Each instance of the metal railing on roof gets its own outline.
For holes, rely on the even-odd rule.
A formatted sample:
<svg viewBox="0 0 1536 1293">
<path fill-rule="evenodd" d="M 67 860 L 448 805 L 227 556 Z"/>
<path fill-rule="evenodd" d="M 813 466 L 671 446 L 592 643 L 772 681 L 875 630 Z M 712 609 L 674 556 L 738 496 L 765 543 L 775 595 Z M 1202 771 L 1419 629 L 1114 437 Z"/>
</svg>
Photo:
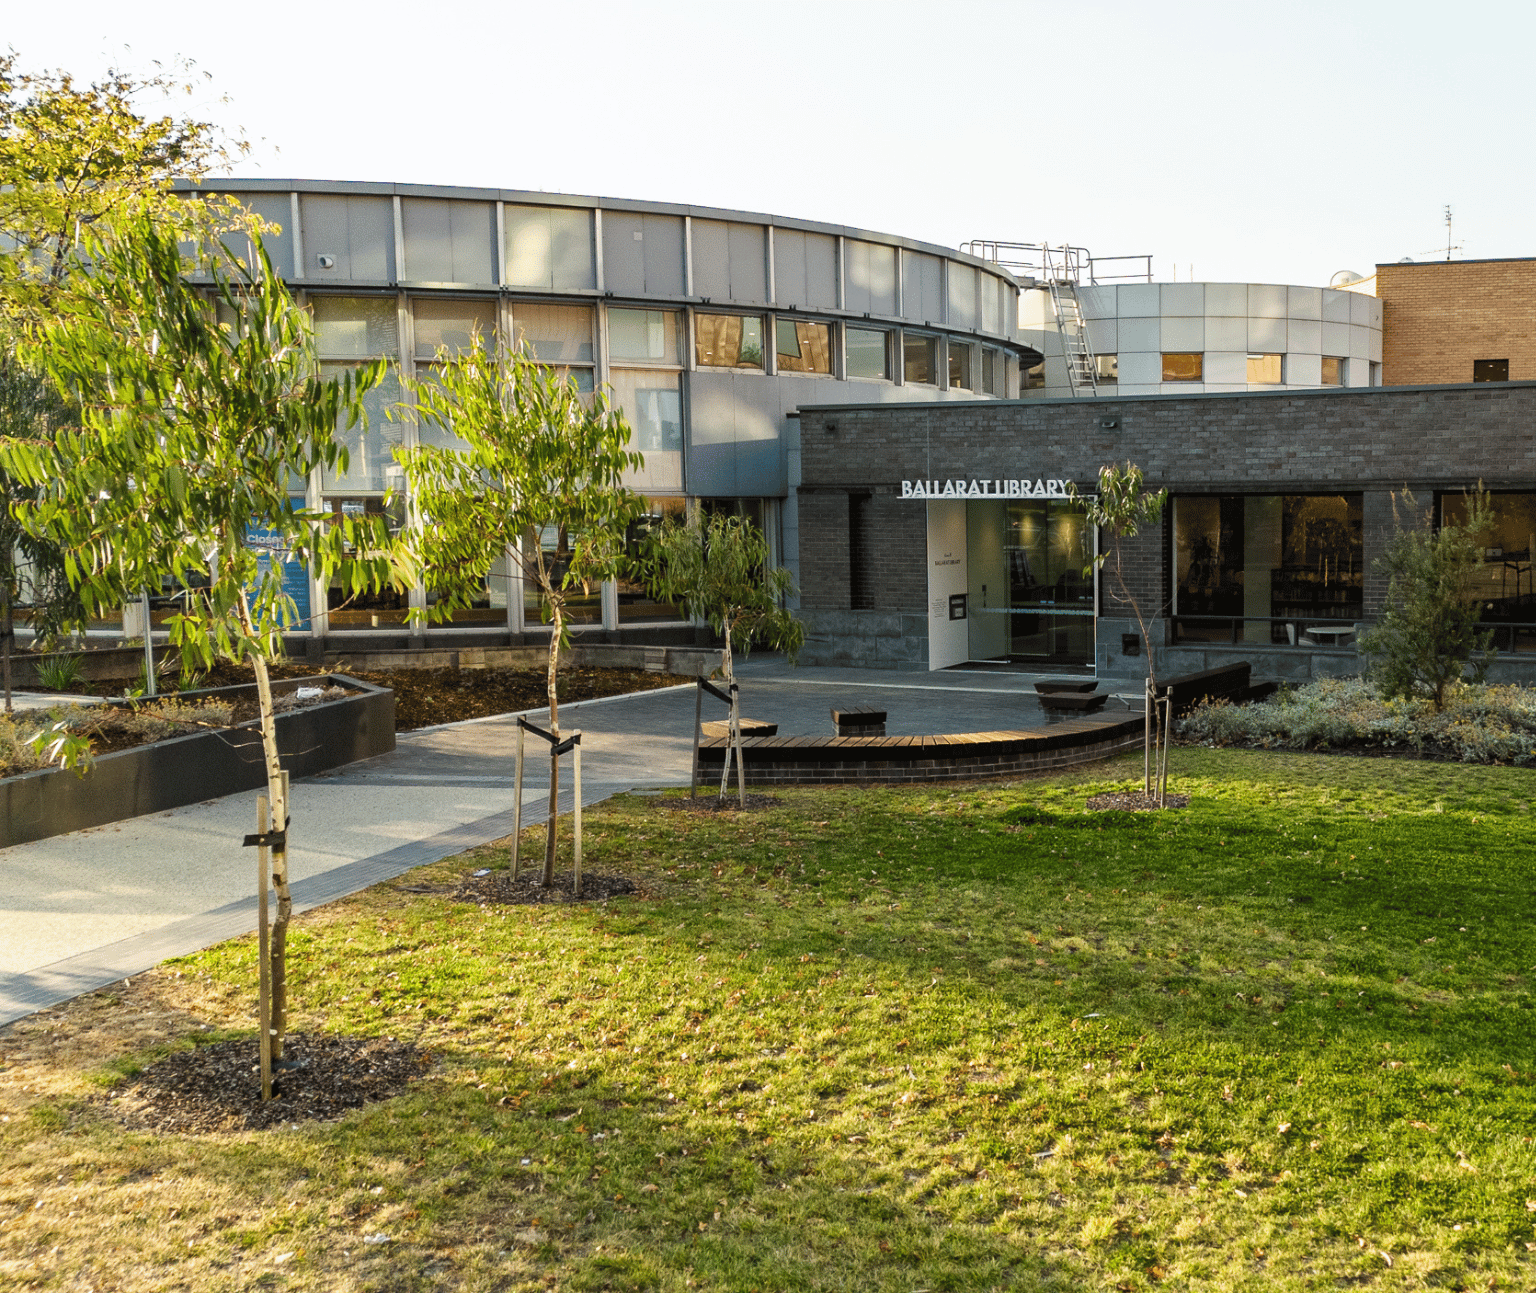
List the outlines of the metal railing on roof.
<svg viewBox="0 0 1536 1293">
<path fill-rule="evenodd" d="M 1017 278 L 1045 282 L 1068 282 L 1078 285 L 1091 286 L 1127 281 L 1152 282 L 1152 255 L 1095 257 L 1085 248 L 1067 244 L 1057 246 L 990 240 L 972 240 L 961 244 L 961 251 L 1004 267 Z"/>
</svg>

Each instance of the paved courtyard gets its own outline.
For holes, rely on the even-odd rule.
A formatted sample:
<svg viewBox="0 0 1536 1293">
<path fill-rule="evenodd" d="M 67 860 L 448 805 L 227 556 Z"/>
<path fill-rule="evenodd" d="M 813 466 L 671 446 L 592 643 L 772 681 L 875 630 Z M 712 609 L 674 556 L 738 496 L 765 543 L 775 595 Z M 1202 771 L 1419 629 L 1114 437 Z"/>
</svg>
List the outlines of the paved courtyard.
<svg viewBox="0 0 1536 1293">
<path fill-rule="evenodd" d="M 255 791 L 0 850 L 0 1024 L 255 927 L 255 850 L 241 848 L 242 835 L 255 829 Z M 401 734 L 395 752 L 295 783 L 290 861 L 296 911 L 304 910 L 511 832 L 515 723 L 510 715 Z M 846 669 L 790 669 L 777 659 L 750 659 L 738 667 L 745 716 L 779 722 L 781 734 L 831 734 L 830 707 L 860 704 L 887 708 L 890 735 L 910 735 L 1035 727 L 1046 721 L 1030 685 L 1034 675 L 957 672 L 906 674 Z M 583 732 L 583 803 L 590 804 L 629 789 L 688 783 L 695 690 L 690 686 L 563 706 L 562 723 Z M 524 821 L 543 822 L 547 805 L 547 765 L 534 761 L 524 786 Z M 569 767 L 562 771 L 561 811 L 570 811 Z M 706 697 L 705 720 L 724 717 L 724 706 Z M 1129 694 L 1109 701 L 1108 714 L 1140 700 Z"/>
</svg>

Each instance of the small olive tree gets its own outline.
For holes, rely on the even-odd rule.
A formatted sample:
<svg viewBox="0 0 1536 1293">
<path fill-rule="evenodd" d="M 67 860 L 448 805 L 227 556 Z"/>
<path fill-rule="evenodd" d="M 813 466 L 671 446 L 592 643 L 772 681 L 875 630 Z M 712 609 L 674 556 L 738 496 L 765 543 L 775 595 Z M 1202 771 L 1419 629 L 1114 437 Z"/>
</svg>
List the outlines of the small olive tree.
<svg viewBox="0 0 1536 1293">
<path fill-rule="evenodd" d="M 568 644 L 567 598 L 618 574 L 628 527 L 644 510 L 644 500 L 624 483 L 626 474 L 643 466 L 643 455 L 629 449 L 630 427 L 603 393 L 581 394 L 570 377 L 537 363 L 521 350 L 481 346 L 478 338 L 464 353 L 442 352 L 432 380 L 405 383 L 416 404 L 394 412 L 442 429 L 459 442 L 457 446 L 430 444 L 396 451 L 407 477 L 416 521 L 407 534 L 412 564 L 437 596 L 431 607 L 411 612 L 415 619 L 445 619 L 482 596 L 492 564 L 509 557 L 539 593 L 542 613 L 551 625 L 546 677 L 551 733 L 559 735 L 557 676 L 560 649 Z M 558 761 L 552 761 L 543 884 L 553 884 L 558 793 Z M 544 536 L 555 538 L 554 551 L 546 551 Z"/>
<path fill-rule="evenodd" d="M 382 525 L 308 511 L 290 496 L 290 483 L 320 468 L 343 471 L 347 455 L 337 430 L 363 417 L 362 396 L 384 376 L 383 364 L 361 367 L 336 380 L 318 377 L 309 316 L 289 295 L 258 245 L 250 265 L 217 248 L 185 257 L 176 230 L 141 213 L 103 222 L 84 236 L 93 271 L 77 278 L 56 316 L 36 326 L 22 357 L 47 373 L 80 412 L 80 429 L 60 429 L 50 437 L 0 438 L 0 470 L 31 492 L 14 507 L 22 526 L 65 551 L 68 579 L 91 614 L 100 614 L 171 574 L 185 586 L 201 585 L 169 627 L 186 669 L 207 669 L 216 657 L 251 662 L 259 701 L 259 729 L 273 823 L 272 877 L 279 901 L 271 948 L 273 1053 L 279 1059 L 286 1022 L 286 935 L 291 903 L 287 881 L 288 797 L 279 754 L 268 662 L 281 655 L 281 631 L 297 619 L 296 607 L 283 590 L 278 561 L 262 563 L 247 539 L 261 531 L 327 582 L 334 578 L 350 592 L 378 586 L 392 576 Z"/>
<path fill-rule="evenodd" d="M 707 621 L 724 639 L 721 673 L 727 684 L 734 684 L 734 655 L 738 646 L 744 658 L 755 641 L 762 641 L 772 649 L 785 651 L 792 664 L 805 640 L 805 628 L 782 604 L 796 590 L 790 570 L 770 566 L 767 540 L 747 519 L 718 513 L 704 519 L 697 516 L 688 522 L 667 521 L 647 539 L 638 562 L 640 578 L 658 599 L 677 603 L 688 617 Z M 734 696 L 729 720 L 730 748 L 739 751 L 739 702 Z M 730 772 L 730 754 L 727 750 L 719 798 L 725 799 Z"/>
<path fill-rule="evenodd" d="M 1069 497 L 1081 504 L 1087 522 L 1109 535 L 1109 549 L 1100 551 L 1083 571 L 1087 577 L 1109 565 L 1114 582 L 1110 597 L 1131 610 L 1139 627 L 1146 661 L 1147 679 L 1146 716 L 1147 732 L 1144 794 L 1150 797 L 1154 793 L 1152 752 L 1159 752 L 1159 787 L 1165 772 L 1165 751 L 1168 734 L 1159 718 L 1156 700 L 1157 683 L 1155 654 L 1147 631 L 1146 615 L 1124 574 L 1123 540 L 1137 536 L 1142 527 L 1159 523 L 1167 498 L 1167 490 L 1146 491 L 1142 468 L 1128 461 L 1122 466 L 1110 463 L 1099 468 L 1097 494 L 1090 496 L 1081 495 L 1073 481 L 1068 486 Z"/>
<path fill-rule="evenodd" d="M 1359 648 L 1369 661 L 1371 676 L 1385 698 L 1428 694 L 1437 712 L 1443 709 L 1448 688 L 1464 678 L 1470 662 L 1473 681 L 1481 681 L 1492 661 L 1492 630 L 1480 627 L 1481 604 L 1475 585 L 1496 520 L 1489 495 L 1480 488 L 1467 494 L 1465 523 L 1445 523 L 1434 529 L 1426 515 L 1421 525 L 1398 525 L 1385 553 L 1372 564 L 1375 572 L 1389 578 L 1386 602 L 1379 621 L 1360 635 Z M 1417 505 L 1410 492 L 1403 500 L 1410 510 Z"/>
</svg>

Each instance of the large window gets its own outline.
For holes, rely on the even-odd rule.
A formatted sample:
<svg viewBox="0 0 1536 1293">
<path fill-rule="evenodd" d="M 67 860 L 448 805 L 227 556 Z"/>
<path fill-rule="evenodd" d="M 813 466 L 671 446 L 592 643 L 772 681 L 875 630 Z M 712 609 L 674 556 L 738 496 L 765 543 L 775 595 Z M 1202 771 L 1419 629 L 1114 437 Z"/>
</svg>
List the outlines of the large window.
<svg viewBox="0 0 1536 1293">
<path fill-rule="evenodd" d="M 981 388 L 984 394 L 997 395 L 1001 393 L 999 378 L 1002 368 L 999 353 L 991 348 L 984 348 L 981 353 Z"/>
<path fill-rule="evenodd" d="M 593 312 L 590 307 L 518 302 L 512 306 L 514 334 L 518 341 L 538 362 L 574 379 L 579 390 L 585 392 L 594 389 L 594 371 Z"/>
<path fill-rule="evenodd" d="M 612 362 L 658 365 L 677 365 L 681 363 L 680 316 L 674 311 L 627 309 L 612 308 L 608 311 L 609 353 Z"/>
<path fill-rule="evenodd" d="M 1185 496 L 1175 499 L 1176 612 L 1180 639 L 1329 645 L 1348 641 L 1362 615 L 1363 567 L 1361 494 L 1262 496 Z"/>
<path fill-rule="evenodd" d="M 681 382 L 681 315 L 676 311 L 609 309 L 610 380 L 615 404 L 624 412 L 634 432 L 631 445 L 645 456 L 644 466 L 625 477 L 631 487 L 648 494 L 680 494 L 684 487 Z"/>
<path fill-rule="evenodd" d="M 322 376 L 334 376 L 358 365 L 359 361 L 375 358 L 399 359 L 399 314 L 394 297 L 318 297 L 312 300 L 316 348 Z M 354 426 L 338 428 L 339 437 L 348 449 L 349 462 L 345 473 L 326 471 L 325 487 L 339 492 L 379 494 L 403 484 L 403 473 L 394 459 L 394 448 L 403 441 L 403 423 L 387 416 L 387 410 L 399 403 L 402 393 L 394 371 L 364 397 L 366 420 Z"/>
<path fill-rule="evenodd" d="M 1118 354 L 1108 354 L 1094 356 L 1095 368 L 1095 385 L 1118 384 Z"/>
<path fill-rule="evenodd" d="M 1346 383 L 1347 365 L 1347 360 L 1341 357 L 1323 356 L 1321 362 L 1321 384 L 1327 386 L 1341 386 Z"/>
<path fill-rule="evenodd" d="M 889 332 L 882 330 L 849 327 L 845 329 L 846 362 L 846 373 L 847 377 L 890 380 Z"/>
<path fill-rule="evenodd" d="M 1484 563 L 1474 574 L 1474 587 L 1482 605 L 1482 618 L 1489 623 L 1536 623 L 1536 567 L 1532 567 L 1536 551 L 1536 493 L 1502 493 L 1491 495 L 1494 524 L 1485 544 Z M 1439 520 L 1443 523 L 1465 524 L 1467 511 L 1465 494 L 1447 492 L 1438 497 Z M 1536 631 L 1527 630 L 1510 637 L 1502 631 L 1494 643 L 1502 649 L 1536 650 Z"/>
<path fill-rule="evenodd" d="M 969 390 L 973 388 L 973 379 L 971 375 L 973 347 L 969 345 L 951 340 L 948 344 L 948 383 L 950 388 Z"/>
<path fill-rule="evenodd" d="M 702 367 L 747 368 L 762 370 L 764 363 L 762 318 L 754 316 L 699 314 L 695 316 L 696 344 L 696 363 Z"/>
<path fill-rule="evenodd" d="M 817 374 L 830 375 L 832 371 L 831 356 L 831 325 L 781 317 L 775 321 L 777 370 L 786 373 Z"/>
<path fill-rule="evenodd" d="M 1509 380 L 1509 359 L 1480 359 L 1473 362 L 1473 382 L 1505 382 Z"/>
<path fill-rule="evenodd" d="M 1247 355 L 1246 370 L 1246 379 L 1249 384 L 1283 384 L 1283 355 L 1276 353 L 1251 353 Z"/>
<path fill-rule="evenodd" d="M 339 579 L 332 580 L 328 590 L 329 629 L 334 630 L 402 628 L 407 622 L 408 599 L 404 592 L 391 588 L 351 595 L 343 588 Z M 405 505 L 402 495 L 394 494 L 387 503 L 379 495 L 355 495 L 335 494 L 323 498 L 322 509 L 338 519 L 345 517 L 384 517 L 391 534 L 398 534 L 405 522 Z"/>
<path fill-rule="evenodd" d="M 911 333 L 903 333 L 903 363 L 904 381 L 909 384 L 938 384 L 938 341 L 936 337 Z"/>
<path fill-rule="evenodd" d="M 1183 381 L 1198 382 L 1203 380 L 1203 353 L 1165 352 L 1162 356 L 1162 381 L 1167 382 L 1178 382 Z"/>
<path fill-rule="evenodd" d="M 469 350 L 473 339 L 478 335 L 480 345 L 494 345 L 496 334 L 496 306 L 488 301 L 417 299 L 412 302 L 413 352 L 417 361 L 433 361 L 443 351 L 457 353 Z"/>
<path fill-rule="evenodd" d="M 683 619 L 682 612 L 675 604 L 656 600 L 641 582 L 622 574 L 617 582 L 619 624 L 654 622 L 673 622 Z M 631 558 L 638 558 L 642 555 L 645 538 L 655 529 L 668 520 L 681 522 L 685 518 L 686 501 L 679 497 L 653 497 L 647 499 L 647 511 L 630 526 L 626 540 L 626 551 Z"/>
</svg>

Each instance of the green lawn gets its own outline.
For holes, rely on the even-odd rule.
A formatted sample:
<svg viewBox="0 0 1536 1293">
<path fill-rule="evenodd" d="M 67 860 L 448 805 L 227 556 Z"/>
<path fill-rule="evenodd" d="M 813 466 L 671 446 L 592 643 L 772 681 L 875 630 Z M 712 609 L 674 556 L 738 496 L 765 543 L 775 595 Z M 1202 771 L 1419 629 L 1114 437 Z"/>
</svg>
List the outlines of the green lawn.
<svg viewBox="0 0 1536 1293">
<path fill-rule="evenodd" d="M 440 1060 L 413 1093 L 332 1123 L 262 1134 L 192 1138 L 124 1133 L 62 1079 L 0 1128 L 0 1273 L 44 1287 L 361 1289 L 784 1290 L 1536 1288 L 1536 1040 L 1527 978 L 1536 968 L 1530 770 L 1179 749 L 1172 783 L 1195 801 L 1163 815 L 1083 814 L 1082 798 L 1139 772 L 1127 761 L 1012 785 L 784 792 L 779 809 L 711 819 L 625 796 L 587 815 L 588 867 L 632 873 L 644 893 L 603 907 L 480 909 L 384 886 L 303 918 L 293 946 L 297 1027 L 420 1038 Z M 249 1029 L 255 949 L 247 939 L 169 965 L 155 982 L 164 1002 L 224 1029 Z M 480 849 L 405 879 L 417 885 L 487 864 Z"/>
</svg>

